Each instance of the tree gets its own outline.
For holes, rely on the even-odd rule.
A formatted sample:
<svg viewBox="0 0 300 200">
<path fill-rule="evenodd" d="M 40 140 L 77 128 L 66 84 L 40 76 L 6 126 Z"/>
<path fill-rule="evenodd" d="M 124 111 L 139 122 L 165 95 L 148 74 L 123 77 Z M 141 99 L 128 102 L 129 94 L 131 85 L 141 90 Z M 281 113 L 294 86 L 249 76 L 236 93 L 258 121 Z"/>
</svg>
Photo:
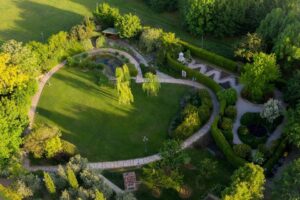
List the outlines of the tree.
<svg viewBox="0 0 300 200">
<path fill-rule="evenodd" d="M 120 19 L 120 16 L 119 9 L 111 7 L 109 4 L 106 3 L 102 3 L 97 6 L 95 11 L 93 13 L 94 18 L 96 23 L 102 26 L 103 29 L 114 26 L 114 24 L 119 17 Z"/>
<path fill-rule="evenodd" d="M 164 30 L 155 28 L 151 28 L 147 27 L 149 28 L 144 28 L 144 29 L 140 37 L 140 46 L 141 48 L 146 50 L 149 53 L 157 49 L 161 46 L 161 38 Z"/>
<path fill-rule="evenodd" d="M 23 45 L 23 43 L 22 42 L 18 42 L 15 40 L 9 40 L 3 44 L 0 49 L 4 54 L 8 54 L 9 58 L 7 64 L 13 66 L 18 66 L 18 70 L 21 72 L 34 77 L 38 75 L 39 73 L 39 68 L 35 66 L 39 65 L 38 64 L 38 59 L 36 56 L 27 45 Z"/>
<path fill-rule="evenodd" d="M 0 185 L 0 198 L 2 198 L 6 200 L 6 199 L 9 200 L 22 200 L 22 197 L 16 192 L 9 188 L 5 187 L 1 184 Z"/>
<path fill-rule="evenodd" d="M 300 99 L 300 70 L 299 70 L 293 72 L 294 75 L 290 78 L 288 79 L 286 87 L 284 90 L 284 99 L 289 105 L 294 107 Z"/>
<path fill-rule="evenodd" d="M 150 73 L 146 73 L 145 78 L 146 78 L 145 81 L 142 86 L 143 89 L 148 95 L 153 96 L 157 96 L 160 88 L 161 86 L 161 85 L 157 76 L 149 72 Z"/>
<path fill-rule="evenodd" d="M 8 54 L 0 53 L 0 94 L 4 95 L 10 93 L 11 93 L 17 88 L 24 88 L 29 80 L 29 76 L 21 71 L 20 67 L 16 66 L 12 64 L 9 64 L 11 59 L 10 55 Z"/>
<path fill-rule="evenodd" d="M 67 170 L 66 170 L 68 181 L 71 187 L 75 189 L 77 189 L 79 186 L 76 176 L 73 170 L 68 166 L 67 165 Z"/>
<path fill-rule="evenodd" d="M 298 160 L 295 160 L 290 164 L 286 167 L 285 167 L 281 176 L 275 180 L 274 184 L 274 188 L 272 190 L 272 199 L 277 200 L 281 199 L 290 200 L 295 200 L 300 198 L 299 187 L 300 189 L 300 181 L 299 183 L 300 177 L 300 159 L 296 159 Z"/>
<path fill-rule="evenodd" d="M 118 18 L 115 24 L 115 26 L 118 30 L 121 38 L 131 38 L 137 35 L 140 31 L 142 29 L 141 22 L 138 16 L 137 16 L 130 13 L 129 14 L 125 14 L 124 16 Z"/>
<path fill-rule="evenodd" d="M 260 52 L 264 50 L 264 45 L 261 37 L 256 33 L 250 34 L 252 33 L 248 33 L 243 39 L 240 43 L 235 52 L 235 56 L 242 58 L 248 61 L 248 62 L 252 61 L 253 55 Z"/>
<path fill-rule="evenodd" d="M 267 103 L 264 104 L 264 107 L 260 114 L 260 116 L 264 119 L 265 119 L 270 123 L 272 124 L 281 114 L 281 109 L 280 102 L 278 100 L 274 99 L 269 99 Z"/>
<path fill-rule="evenodd" d="M 184 22 L 190 32 L 196 35 L 200 36 L 204 34 L 205 33 L 212 32 L 213 30 L 213 22 L 212 20 L 214 16 L 215 10 L 215 6 L 216 0 L 182 0 L 180 3 L 181 12 L 183 16 Z"/>
<path fill-rule="evenodd" d="M 55 194 L 56 192 L 56 188 L 54 183 L 50 175 L 48 174 L 50 173 L 44 172 L 44 182 L 47 189 L 50 194 Z"/>
<path fill-rule="evenodd" d="M 60 136 L 61 138 L 61 133 L 59 129 L 56 127 L 52 127 L 47 125 L 43 125 L 41 126 L 36 128 L 29 134 L 25 137 L 24 149 L 29 152 L 33 153 L 34 157 L 39 158 L 46 154 L 47 158 L 49 158 L 55 156 L 55 155 L 63 150 L 61 141 Z"/>
<path fill-rule="evenodd" d="M 248 163 L 244 165 L 246 166 L 241 167 L 234 172 L 231 178 L 231 182 L 230 186 L 225 189 L 222 193 L 222 199 L 227 200 L 241 200 L 239 199 L 248 200 L 261 199 L 263 198 L 263 194 L 265 181 L 264 171 L 260 166 L 250 163 Z"/>
<path fill-rule="evenodd" d="M 116 68 L 116 85 L 118 93 L 119 99 L 119 103 L 122 104 L 131 104 L 134 100 L 130 87 L 130 75 L 129 70 L 126 64 L 121 68 L 121 67 Z"/>
<path fill-rule="evenodd" d="M 184 163 L 185 158 L 187 158 L 187 157 L 186 153 L 183 152 L 181 148 L 180 142 L 175 140 L 169 140 L 164 143 L 162 148 L 160 150 L 160 155 L 162 158 L 160 165 L 163 168 L 167 168 L 172 170 L 177 169 Z"/>
<path fill-rule="evenodd" d="M 218 162 L 209 158 L 204 158 L 206 159 L 201 160 L 199 166 L 197 166 L 199 175 L 198 179 L 204 179 L 208 180 L 210 178 L 215 176 L 217 172 L 218 164 Z"/>
<path fill-rule="evenodd" d="M 253 59 L 253 64 L 249 63 L 245 65 L 244 70 L 244 71 L 241 76 L 241 81 L 245 86 L 246 91 L 250 93 L 250 96 L 254 99 L 261 99 L 263 95 L 264 91 L 265 91 L 271 87 L 270 82 L 275 80 L 280 77 L 280 72 L 276 63 L 276 58 L 274 54 L 272 54 L 268 55 L 264 53 L 260 53 L 258 54 L 254 54 Z"/>
<path fill-rule="evenodd" d="M 285 126 L 284 132 L 285 134 L 288 138 L 290 142 L 299 148 L 300 148 L 300 103 L 298 103 L 295 109 L 289 109 L 287 113 L 287 122 Z"/>
</svg>

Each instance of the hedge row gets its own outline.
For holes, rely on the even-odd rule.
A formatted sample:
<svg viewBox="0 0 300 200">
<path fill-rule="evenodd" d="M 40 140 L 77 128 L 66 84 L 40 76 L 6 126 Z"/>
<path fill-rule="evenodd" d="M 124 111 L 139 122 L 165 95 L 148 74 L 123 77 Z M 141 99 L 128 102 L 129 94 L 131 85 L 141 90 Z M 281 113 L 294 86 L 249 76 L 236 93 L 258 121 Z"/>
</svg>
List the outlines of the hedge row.
<svg viewBox="0 0 300 200">
<path fill-rule="evenodd" d="M 285 137 L 280 143 L 275 151 L 269 160 L 265 163 L 263 167 L 264 167 L 264 168 L 267 172 L 269 175 L 271 172 L 273 167 L 278 161 L 282 156 L 286 148 L 288 141 L 287 137 L 286 139 Z"/>
<path fill-rule="evenodd" d="M 180 44 L 184 46 L 186 48 L 190 50 L 193 55 L 209 62 L 227 70 L 233 72 L 238 73 L 238 67 L 237 63 L 231 60 L 221 56 L 214 53 L 201 48 L 190 44 L 186 42 L 182 41 L 180 41 Z"/>
<path fill-rule="evenodd" d="M 194 78 L 200 83 L 204 85 L 205 85 L 216 93 L 222 90 L 223 88 L 213 80 L 210 78 L 188 67 L 180 63 L 175 60 L 168 54 L 167 55 L 167 63 L 169 67 L 170 67 L 176 72 L 180 74 L 181 74 L 182 70 L 183 70 L 187 73 L 187 77 L 190 78 Z"/>
<path fill-rule="evenodd" d="M 233 151 L 231 146 L 227 141 L 222 132 L 218 128 L 218 124 L 219 118 L 217 117 L 216 116 L 215 120 L 212 125 L 211 129 L 211 133 L 214 139 L 214 140 L 219 148 L 224 154 L 229 163 L 233 166 L 237 168 L 242 166 L 247 163 L 247 161 L 237 156 Z"/>
</svg>

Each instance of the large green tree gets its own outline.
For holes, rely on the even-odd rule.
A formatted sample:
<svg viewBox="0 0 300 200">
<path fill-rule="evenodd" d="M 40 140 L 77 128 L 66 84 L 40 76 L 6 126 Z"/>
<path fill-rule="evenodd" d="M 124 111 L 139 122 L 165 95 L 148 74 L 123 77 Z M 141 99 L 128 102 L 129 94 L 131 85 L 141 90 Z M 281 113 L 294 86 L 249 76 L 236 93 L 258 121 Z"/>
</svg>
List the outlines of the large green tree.
<svg viewBox="0 0 300 200">
<path fill-rule="evenodd" d="M 263 194 L 265 181 L 264 170 L 259 166 L 252 163 L 249 163 L 242 167 L 241 167 L 235 171 L 231 178 L 232 181 L 230 185 L 223 191 L 222 195 L 222 199 L 227 200 L 254 200 L 263 199 Z"/>
<path fill-rule="evenodd" d="M 118 18 L 115 23 L 115 26 L 119 32 L 121 38 L 131 38 L 137 35 L 141 30 L 142 29 L 141 22 L 138 16 L 137 16 L 130 13 L 129 14 L 125 14 L 124 16 Z"/>
<path fill-rule="evenodd" d="M 140 37 L 140 47 L 150 53 L 151 52 L 158 49 L 161 45 L 161 37 L 163 33 L 163 31 L 162 29 L 152 28 L 147 27 L 146 29 L 145 27 Z"/>
<path fill-rule="evenodd" d="M 277 200 L 285 199 L 286 200 L 296 200 L 300 198 L 300 194 L 299 190 L 300 186 L 300 159 L 294 160 L 291 164 L 284 168 L 283 172 L 280 176 L 274 183 L 274 187 L 272 190 L 272 199 Z"/>
<path fill-rule="evenodd" d="M 106 29 L 104 28 L 113 27 L 116 20 L 121 16 L 118 9 L 116 8 L 111 7 L 109 4 L 105 3 L 102 3 L 97 6 L 95 11 L 93 13 L 94 18 L 97 24 L 101 25 L 101 28 Z"/>
<path fill-rule="evenodd" d="M 294 70 L 293 74 L 294 74 L 287 82 L 286 88 L 284 90 L 284 100 L 290 104 L 288 105 L 294 106 L 297 104 L 300 99 L 300 72 L 299 70 L 295 72 Z"/>
<path fill-rule="evenodd" d="M 298 103 L 295 109 L 291 108 L 288 110 L 287 115 L 287 125 L 286 123 L 285 128 L 284 132 L 287 136 L 290 142 L 299 148 L 300 148 L 300 103 Z"/>
<path fill-rule="evenodd" d="M 280 73 L 279 69 L 276 63 L 276 58 L 274 54 L 270 54 L 270 55 L 263 53 L 257 53 L 259 54 L 254 54 L 253 59 L 253 63 L 251 64 L 249 63 L 245 65 L 244 70 L 244 71 L 241 76 L 241 81 L 245 86 L 246 91 L 249 92 L 252 98 L 258 100 L 256 99 L 261 99 L 265 91 L 271 87 L 270 82 L 275 80 L 279 78 L 280 74 Z"/>
</svg>

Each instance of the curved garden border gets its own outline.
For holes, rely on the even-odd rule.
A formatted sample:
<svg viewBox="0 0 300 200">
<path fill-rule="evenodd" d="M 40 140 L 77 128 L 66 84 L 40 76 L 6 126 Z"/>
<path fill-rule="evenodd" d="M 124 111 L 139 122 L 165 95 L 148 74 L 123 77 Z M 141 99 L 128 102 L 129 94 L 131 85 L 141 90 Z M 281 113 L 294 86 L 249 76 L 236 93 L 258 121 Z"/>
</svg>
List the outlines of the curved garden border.
<svg viewBox="0 0 300 200">
<path fill-rule="evenodd" d="M 173 78 L 166 76 L 162 73 L 158 73 L 160 82 L 163 83 L 167 83 L 185 85 L 193 87 L 200 89 L 207 89 L 212 97 L 213 106 L 213 110 L 209 120 L 203 127 L 190 137 L 181 144 L 182 150 L 191 146 L 197 141 L 205 136 L 210 130 L 210 128 L 215 118 L 219 112 L 219 104 L 215 95 L 210 89 L 205 86 L 193 81 Z M 88 163 L 88 167 L 91 169 L 113 169 L 120 168 L 141 166 L 147 164 L 160 160 L 161 158 L 159 154 L 154 155 L 140 158 L 125 160 L 114 161 L 104 162 L 96 162 Z M 29 113 L 30 127 L 32 126 L 37 106 L 44 87 L 49 79 L 60 69 L 66 65 L 66 61 L 62 62 L 53 68 L 41 78 L 37 93 L 34 95 Z M 96 55 L 100 53 L 110 53 L 119 52 L 120 55 L 123 55 L 130 60 L 130 62 L 134 64 L 138 70 L 138 74 L 136 78 L 136 83 L 143 83 L 144 81 L 141 70 L 138 63 L 131 55 L 126 52 L 117 49 L 109 48 L 103 48 L 101 49 L 95 49 L 87 52 L 90 56 Z M 57 166 L 30 166 L 29 162 L 25 162 L 24 165 L 28 170 L 33 171 L 41 170 L 46 171 L 56 171 Z M 76 56 L 81 55 L 80 53 Z"/>
</svg>

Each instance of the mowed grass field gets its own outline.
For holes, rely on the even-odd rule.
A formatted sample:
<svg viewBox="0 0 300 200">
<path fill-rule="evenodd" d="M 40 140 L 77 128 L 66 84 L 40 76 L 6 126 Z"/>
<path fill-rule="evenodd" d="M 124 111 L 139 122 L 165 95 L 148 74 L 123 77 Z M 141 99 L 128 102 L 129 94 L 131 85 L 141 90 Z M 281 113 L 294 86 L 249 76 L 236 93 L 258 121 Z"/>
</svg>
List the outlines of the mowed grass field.
<svg viewBox="0 0 300 200">
<path fill-rule="evenodd" d="M 182 21 L 179 13 L 157 13 L 153 11 L 145 4 L 143 0 L 0 0 L 0 40 L 17 39 L 15 40 L 26 41 L 34 40 L 45 41 L 50 35 L 62 30 L 68 30 L 74 25 L 80 22 L 84 16 L 91 15 L 97 3 L 106 2 L 120 9 L 122 13 L 126 13 L 130 12 L 138 15 L 141 19 L 144 25 L 149 25 L 162 28 L 166 31 L 174 32 L 182 39 L 202 47 L 202 39 L 198 37 L 194 37 L 188 33 L 186 31 L 182 26 Z M 205 38 L 203 44 L 205 48 L 227 57 L 233 57 L 233 49 L 236 39 L 217 39 Z"/>
<path fill-rule="evenodd" d="M 93 72 L 83 72 L 77 69 L 67 68 L 62 69 L 51 78 L 49 84 L 45 87 L 38 106 L 35 121 L 36 125 L 44 123 L 57 126 L 62 130 L 63 138 L 76 145 L 80 153 L 83 157 L 87 157 L 90 161 L 106 161 L 135 158 L 153 154 L 158 152 L 163 143 L 168 137 L 168 128 L 171 120 L 179 110 L 180 100 L 190 88 L 178 85 L 163 84 L 160 92 L 157 97 L 149 97 L 142 89 L 141 85 L 132 84 L 132 89 L 135 100 L 133 105 L 128 106 L 119 104 L 114 86 L 99 86 L 95 84 L 95 77 Z M 147 153 L 145 153 L 145 147 L 143 141 L 144 135 L 149 138 L 147 145 Z"/>
</svg>

